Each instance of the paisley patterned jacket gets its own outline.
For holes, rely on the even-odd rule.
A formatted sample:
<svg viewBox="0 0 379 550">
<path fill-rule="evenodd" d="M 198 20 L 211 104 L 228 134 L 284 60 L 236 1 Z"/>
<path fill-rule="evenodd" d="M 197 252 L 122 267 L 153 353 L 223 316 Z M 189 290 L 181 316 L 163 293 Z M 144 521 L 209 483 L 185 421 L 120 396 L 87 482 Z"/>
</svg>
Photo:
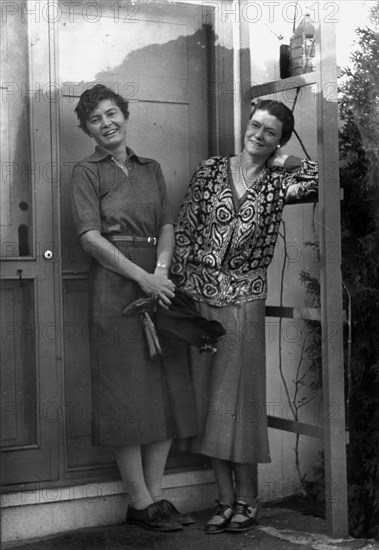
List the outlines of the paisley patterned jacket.
<svg viewBox="0 0 379 550">
<path fill-rule="evenodd" d="M 244 201 L 238 207 L 234 199 L 231 184 L 230 161 L 228 156 L 220 156 L 207 159 L 198 166 L 193 176 L 178 216 L 176 228 L 176 246 L 171 271 L 176 284 L 190 292 L 195 299 L 218 307 L 267 298 L 267 269 L 272 259 L 279 229 L 283 208 L 287 200 L 293 201 L 310 194 L 316 199 L 317 193 L 318 170 L 315 162 L 289 157 L 282 168 L 266 168 L 260 180 L 259 188 L 249 190 Z"/>
</svg>

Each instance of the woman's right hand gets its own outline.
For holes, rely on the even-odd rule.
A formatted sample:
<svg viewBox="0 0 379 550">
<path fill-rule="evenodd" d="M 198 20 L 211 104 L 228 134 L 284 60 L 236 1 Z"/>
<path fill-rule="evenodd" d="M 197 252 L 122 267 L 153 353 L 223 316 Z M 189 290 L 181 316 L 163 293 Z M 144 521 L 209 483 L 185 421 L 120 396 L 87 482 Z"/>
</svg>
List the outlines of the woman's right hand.
<svg viewBox="0 0 379 550">
<path fill-rule="evenodd" d="M 99 262 L 102 266 L 136 282 L 147 295 L 156 295 L 158 299 L 158 303 L 164 307 L 170 306 L 171 300 L 175 294 L 175 285 L 167 276 L 166 272 L 152 274 L 147 272 L 127 258 L 111 243 L 102 236 L 98 230 L 91 230 L 81 235 L 81 241 L 83 248 Z"/>
<path fill-rule="evenodd" d="M 162 305 L 167 307 L 171 305 L 171 300 L 175 295 L 175 284 L 165 275 L 155 274 L 146 273 L 139 282 L 140 287 L 147 295 L 151 295 L 155 294 L 159 300 Z"/>
</svg>

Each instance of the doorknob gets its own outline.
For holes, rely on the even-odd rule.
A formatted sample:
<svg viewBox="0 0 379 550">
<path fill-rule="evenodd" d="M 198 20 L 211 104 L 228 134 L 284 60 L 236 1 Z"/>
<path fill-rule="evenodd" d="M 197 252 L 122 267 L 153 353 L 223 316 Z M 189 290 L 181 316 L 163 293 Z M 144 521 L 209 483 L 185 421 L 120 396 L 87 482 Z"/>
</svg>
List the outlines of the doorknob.
<svg viewBox="0 0 379 550">
<path fill-rule="evenodd" d="M 43 253 L 43 257 L 47 260 L 48 260 L 52 259 L 53 255 L 53 252 L 51 250 L 47 250 Z"/>
</svg>

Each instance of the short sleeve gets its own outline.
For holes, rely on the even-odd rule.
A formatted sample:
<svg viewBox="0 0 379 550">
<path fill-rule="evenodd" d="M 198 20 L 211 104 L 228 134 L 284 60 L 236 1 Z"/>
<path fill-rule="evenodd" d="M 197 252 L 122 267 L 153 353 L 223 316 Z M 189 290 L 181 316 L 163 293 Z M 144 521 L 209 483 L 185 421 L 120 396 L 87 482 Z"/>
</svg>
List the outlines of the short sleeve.
<svg viewBox="0 0 379 550">
<path fill-rule="evenodd" d="M 85 163 L 79 163 L 74 168 L 71 177 L 71 203 L 74 222 L 76 228 L 79 236 L 90 230 L 97 230 L 101 231 L 102 227 L 100 214 L 99 179 L 96 170 L 96 165 L 92 166 Z"/>
</svg>

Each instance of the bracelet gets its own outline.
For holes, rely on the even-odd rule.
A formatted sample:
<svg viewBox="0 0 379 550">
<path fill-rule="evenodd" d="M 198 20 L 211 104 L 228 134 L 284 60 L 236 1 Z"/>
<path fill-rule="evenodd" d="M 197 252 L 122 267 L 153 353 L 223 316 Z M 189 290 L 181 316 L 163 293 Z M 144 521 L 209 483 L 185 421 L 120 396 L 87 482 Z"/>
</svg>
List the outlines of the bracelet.
<svg viewBox="0 0 379 550">
<path fill-rule="evenodd" d="M 167 269 L 169 268 L 168 264 L 158 262 L 156 265 L 156 268 Z"/>
</svg>

